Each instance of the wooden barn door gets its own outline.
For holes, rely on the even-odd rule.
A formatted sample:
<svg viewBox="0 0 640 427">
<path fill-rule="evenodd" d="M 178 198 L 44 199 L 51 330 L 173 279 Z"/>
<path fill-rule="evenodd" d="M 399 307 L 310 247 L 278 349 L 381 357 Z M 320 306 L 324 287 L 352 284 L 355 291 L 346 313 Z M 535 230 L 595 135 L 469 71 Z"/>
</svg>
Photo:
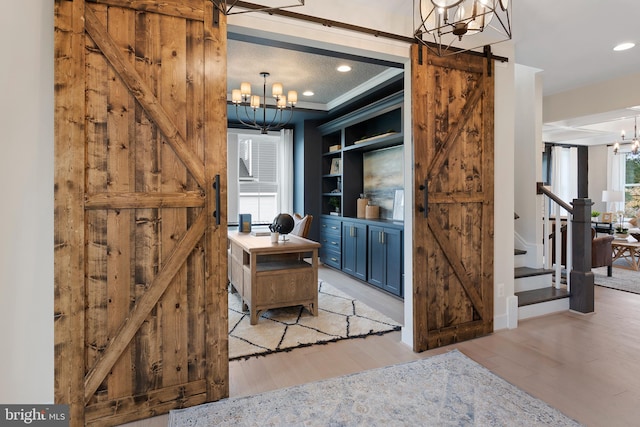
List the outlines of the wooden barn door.
<svg viewBox="0 0 640 427">
<path fill-rule="evenodd" d="M 211 0 L 168 0 L 160 2 L 134 2 L 118 0 L 55 0 L 55 22 L 55 401 L 71 405 L 71 425 L 115 425 L 218 399 L 228 396 L 226 255 L 226 20 L 214 12 Z"/>
<path fill-rule="evenodd" d="M 494 177 L 493 122 L 494 86 L 486 58 L 465 53 L 443 58 L 430 54 L 424 46 L 414 45 L 412 49 L 412 106 L 415 170 L 415 194 L 413 254 L 414 351 L 422 351 L 488 334 L 493 331 L 493 223 Z"/>
</svg>

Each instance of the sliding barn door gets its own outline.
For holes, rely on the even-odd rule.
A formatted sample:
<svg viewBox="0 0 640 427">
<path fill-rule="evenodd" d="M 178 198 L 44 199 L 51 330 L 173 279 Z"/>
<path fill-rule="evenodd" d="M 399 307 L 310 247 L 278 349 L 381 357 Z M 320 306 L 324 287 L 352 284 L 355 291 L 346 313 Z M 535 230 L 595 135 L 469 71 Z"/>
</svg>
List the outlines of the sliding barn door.
<svg viewBox="0 0 640 427">
<path fill-rule="evenodd" d="M 414 351 L 422 351 L 488 334 L 493 331 L 493 275 L 494 125 L 494 101 L 493 78 L 489 72 L 487 58 L 464 53 L 442 58 L 429 53 L 425 46 L 413 45 L 412 50 L 412 106 L 415 170 L 415 193 L 413 255 Z"/>
<path fill-rule="evenodd" d="M 134 2 L 119 0 L 56 0 L 55 7 L 55 401 L 71 405 L 71 425 L 115 425 L 228 396 L 226 261 L 226 31 L 224 17 L 214 13 L 211 0 L 168 0 L 160 2 Z"/>
</svg>

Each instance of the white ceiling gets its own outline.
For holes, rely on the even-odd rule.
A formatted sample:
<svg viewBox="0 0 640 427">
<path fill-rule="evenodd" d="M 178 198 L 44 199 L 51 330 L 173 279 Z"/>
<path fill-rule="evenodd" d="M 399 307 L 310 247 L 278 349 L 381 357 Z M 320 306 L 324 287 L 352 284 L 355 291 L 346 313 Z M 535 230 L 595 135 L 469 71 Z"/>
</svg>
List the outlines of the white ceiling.
<svg viewBox="0 0 640 427">
<path fill-rule="evenodd" d="M 285 93 L 292 89 L 298 92 L 299 107 L 327 111 L 356 96 L 366 92 L 381 82 L 403 72 L 402 68 L 391 68 L 387 66 L 357 60 L 353 58 L 340 58 L 333 56 L 327 56 L 330 52 L 315 50 L 320 53 L 309 53 L 281 47 L 272 47 L 245 41 L 230 39 L 228 41 L 228 80 L 229 94 L 233 88 L 239 88 L 242 81 L 251 83 L 252 93 L 262 95 L 264 80 L 260 73 L 264 71 L 270 73 L 267 79 L 267 97 L 271 96 L 271 84 L 278 82 L 283 84 Z M 353 68 L 349 73 L 337 72 L 338 65 L 348 65 Z M 315 93 L 312 97 L 304 97 L 303 92 L 309 90 Z"/>
<path fill-rule="evenodd" d="M 607 2 L 592 0 L 514 0 L 513 11 L 513 21 L 516 63 L 542 69 L 543 94 L 547 96 L 593 84 L 640 73 L 640 0 L 619 0 Z M 628 108 L 569 120 L 543 124 L 544 141 L 590 145 L 611 143 L 620 139 L 620 130 L 625 129 L 627 137 L 633 136 L 634 118 L 640 111 Z M 637 47 L 623 52 L 615 52 L 611 49 L 620 42 L 635 42 Z"/>
<path fill-rule="evenodd" d="M 512 22 L 516 63 L 540 69 L 543 83 L 543 94 L 547 96 L 629 75 L 640 73 L 640 0 L 618 0 L 611 2 L 592 0 L 512 0 L 513 13 Z M 298 90 L 300 106 L 326 110 L 340 104 L 343 99 L 366 90 L 388 76 L 380 73 L 397 73 L 399 70 L 352 59 L 348 60 L 255 44 L 229 39 L 228 77 L 230 89 L 239 86 L 240 81 L 251 81 L 254 91 L 262 91 L 261 70 L 270 72 L 269 84 L 280 80 L 286 89 Z M 634 118 L 640 110 L 625 109 L 561 122 L 543 124 L 544 141 L 589 144 L 610 143 L 619 138 L 620 130 L 624 128 L 628 137 L 633 136 Z M 411 14 L 412 2 L 405 0 L 403 5 L 385 0 L 366 0 L 368 8 L 384 14 L 402 7 L 408 7 L 407 13 Z M 613 52 L 612 47 L 625 40 L 637 43 L 636 48 L 623 52 Z M 352 73 L 336 73 L 335 68 L 346 61 L 353 67 Z M 305 99 L 301 93 L 309 88 L 317 94 L 311 99 Z M 305 6 L 291 10 L 303 13 Z M 345 17 L 340 22 L 349 22 Z"/>
</svg>

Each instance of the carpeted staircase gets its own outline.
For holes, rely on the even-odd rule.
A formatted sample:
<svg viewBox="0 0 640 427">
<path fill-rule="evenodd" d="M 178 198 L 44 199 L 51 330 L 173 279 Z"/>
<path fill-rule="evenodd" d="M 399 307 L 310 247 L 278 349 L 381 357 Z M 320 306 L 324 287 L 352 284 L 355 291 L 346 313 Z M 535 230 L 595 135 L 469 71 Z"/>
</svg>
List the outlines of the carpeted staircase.
<svg viewBox="0 0 640 427">
<path fill-rule="evenodd" d="M 514 254 L 515 258 L 514 265 L 514 293 L 518 300 L 518 319 L 520 320 L 561 311 L 565 311 L 569 309 L 569 292 L 564 288 L 558 289 L 553 286 L 552 279 L 554 270 L 539 268 L 533 268 L 522 265 L 521 259 L 526 253 L 526 251 L 516 249 Z"/>
</svg>

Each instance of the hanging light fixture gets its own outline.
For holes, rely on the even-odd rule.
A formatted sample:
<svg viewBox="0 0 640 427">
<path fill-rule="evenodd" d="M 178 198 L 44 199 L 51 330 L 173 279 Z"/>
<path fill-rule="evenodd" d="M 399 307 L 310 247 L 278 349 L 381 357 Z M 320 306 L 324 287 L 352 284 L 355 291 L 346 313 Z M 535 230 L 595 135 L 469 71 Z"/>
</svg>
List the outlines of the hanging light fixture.
<svg viewBox="0 0 640 427">
<path fill-rule="evenodd" d="M 630 143 L 625 143 L 625 132 L 623 129 L 621 132 L 621 138 L 622 142 L 615 142 L 613 150 L 614 154 L 618 154 L 621 144 L 631 144 L 631 153 L 636 156 L 640 151 L 640 141 L 637 135 L 637 116 L 634 119 L 634 136 Z"/>
<path fill-rule="evenodd" d="M 419 11 L 421 20 L 414 34 L 415 39 L 426 46 L 439 56 L 446 56 L 512 39 L 511 23 L 510 19 L 511 7 L 509 0 L 419 0 Z"/>
<path fill-rule="evenodd" d="M 297 102 L 297 91 L 289 91 L 285 97 L 282 83 L 274 83 L 272 86 L 272 96 L 275 101 L 275 108 L 272 119 L 267 120 L 267 100 L 266 93 L 268 72 L 261 72 L 260 75 L 264 78 L 262 98 L 260 95 L 252 95 L 251 90 L 251 84 L 247 82 L 241 83 L 240 89 L 232 89 L 232 103 L 235 104 L 237 119 L 244 125 L 251 128 L 260 130 L 262 134 L 266 134 L 269 130 L 279 130 L 290 122 L 293 116 L 293 110 Z M 258 114 L 258 109 L 262 109 L 262 120 L 259 121 L 260 114 Z M 287 117 L 285 121 L 285 110 L 288 110 Z M 241 112 L 243 110 L 245 119 L 243 120 Z"/>
</svg>

